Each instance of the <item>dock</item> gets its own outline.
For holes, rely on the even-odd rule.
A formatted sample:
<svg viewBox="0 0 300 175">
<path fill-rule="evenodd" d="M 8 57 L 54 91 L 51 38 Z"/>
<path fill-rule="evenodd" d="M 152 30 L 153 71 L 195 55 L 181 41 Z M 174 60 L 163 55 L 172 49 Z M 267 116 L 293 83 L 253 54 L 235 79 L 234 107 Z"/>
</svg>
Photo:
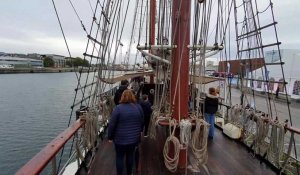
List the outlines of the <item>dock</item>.
<svg viewBox="0 0 300 175">
<path fill-rule="evenodd" d="M 0 74 L 13 74 L 30 73 L 57 73 L 74 72 L 93 72 L 96 70 L 92 69 L 84 68 L 83 69 L 79 68 L 0 68 Z"/>
</svg>

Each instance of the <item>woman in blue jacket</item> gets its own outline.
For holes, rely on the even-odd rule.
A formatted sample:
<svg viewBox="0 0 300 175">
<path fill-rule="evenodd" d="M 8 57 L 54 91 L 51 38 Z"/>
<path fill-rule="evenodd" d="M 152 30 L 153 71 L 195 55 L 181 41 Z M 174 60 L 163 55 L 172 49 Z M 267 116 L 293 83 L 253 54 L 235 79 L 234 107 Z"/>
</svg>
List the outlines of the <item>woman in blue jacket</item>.
<svg viewBox="0 0 300 175">
<path fill-rule="evenodd" d="M 143 124 L 144 118 L 142 109 L 140 105 L 136 103 L 135 97 L 131 90 L 125 90 L 121 97 L 120 104 L 115 107 L 112 113 L 112 116 L 109 122 L 108 132 L 108 136 L 109 142 L 114 142 L 116 154 L 116 160 L 117 174 L 122 175 L 123 169 L 123 160 L 126 155 L 126 161 L 127 175 L 131 175 L 134 159 L 134 151 L 136 147 L 140 141 L 141 133 L 143 128 Z"/>
</svg>

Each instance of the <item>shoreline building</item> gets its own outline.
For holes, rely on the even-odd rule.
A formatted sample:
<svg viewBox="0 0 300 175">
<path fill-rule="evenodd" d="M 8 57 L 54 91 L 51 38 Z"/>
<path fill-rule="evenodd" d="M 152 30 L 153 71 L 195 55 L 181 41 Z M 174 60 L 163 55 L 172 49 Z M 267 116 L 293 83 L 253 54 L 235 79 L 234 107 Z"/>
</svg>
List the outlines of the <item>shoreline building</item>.
<svg viewBox="0 0 300 175">
<path fill-rule="evenodd" d="M 265 51 L 264 56 L 266 58 L 257 58 L 236 60 L 224 61 L 219 61 L 219 72 L 228 72 L 232 73 L 236 77 L 231 79 L 231 84 L 238 85 L 239 83 L 238 76 L 243 76 L 248 82 L 247 87 L 251 88 L 258 92 L 268 92 L 276 95 L 276 91 L 278 88 L 279 94 L 285 94 L 284 79 L 286 84 L 286 90 L 288 95 L 291 99 L 300 100 L 300 69 L 296 66 L 300 65 L 300 50 L 296 49 L 282 49 L 280 50 L 282 61 L 280 64 L 280 59 L 278 51 Z M 283 65 L 283 71 L 285 77 L 282 76 L 281 64 Z M 266 70 L 263 68 L 266 62 Z M 267 80 L 269 80 L 269 85 L 267 81 Z"/>
<path fill-rule="evenodd" d="M 283 81 L 281 66 L 280 67 L 279 52 L 277 51 L 265 51 L 265 63 L 278 63 L 278 65 L 267 65 L 267 71 L 263 74 L 260 68 L 252 72 L 256 79 L 261 80 L 265 80 L 267 75 L 270 82 L 269 87 L 266 82 L 260 81 L 255 81 L 252 88 L 257 91 L 267 91 L 268 87 L 271 93 L 276 93 L 277 88 L 279 88 L 279 94 L 284 94 L 285 92 Z M 283 69 L 285 77 L 287 94 L 293 99 L 300 100 L 300 69 L 296 66 L 300 65 L 300 50 L 294 49 L 281 49 L 280 51 L 282 59 L 283 65 Z"/>
<path fill-rule="evenodd" d="M 45 54 L 40 56 L 42 56 L 42 58 L 48 57 L 51 58 L 54 62 L 54 67 L 57 68 L 66 67 L 66 59 L 65 59 L 66 57 L 64 56 L 52 54 Z"/>
<path fill-rule="evenodd" d="M 11 66 L 15 68 L 24 68 L 39 67 L 43 67 L 43 60 L 40 60 L 28 58 L 15 57 L 7 56 L 0 56 L 0 65 L 5 66 Z"/>
<path fill-rule="evenodd" d="M 205 65 L 205 75 L 211 76 L 211 74 L 212 76 L 214 72 L 218 72 L 219 61 L 217 59 L 209 58 L 212 60 L 206 60 Z M 194 69 L 196 70 L 194 70 L 197 74 L 200 73 L 201 69 L 202 71 L 202 65 L 198 63 L 193 67 L 190 67 L 190 72 L 194 71 L 193 70 Z"/>
</svg>

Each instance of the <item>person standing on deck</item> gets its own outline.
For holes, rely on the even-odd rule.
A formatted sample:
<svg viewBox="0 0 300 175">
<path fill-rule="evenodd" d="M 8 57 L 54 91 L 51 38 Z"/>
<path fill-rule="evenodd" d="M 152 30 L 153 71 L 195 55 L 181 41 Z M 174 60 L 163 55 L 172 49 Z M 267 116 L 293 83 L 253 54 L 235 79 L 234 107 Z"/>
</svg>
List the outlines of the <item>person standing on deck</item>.
<svg viewBox="0 0 300 175">
<path fill-rule="evenodd" d="M 121 97 L 120 104 L 115 107 L 112 113 L 111 120 L 110 118 L 108 129 L 108 139 L 110 143 L 114 142 L 116 154 L 116 166 L 118 175 L 123 175 L 123 163 L 125 155 L 126 157 L 126 161 L 127 175 L 131 175 L 134 161 L 134 153 L 135 149 L 139 143 L 141 134 L 143 128 L 144 120 L 143 111 L 140 105 L 136 103 L 135 97 L 131 90 L 125 90 Z"/>
<path fill-rule="evenodd" d="M 215 88 L 211 88 L 213 87 L 209 88 L 209 94 L 206 95 L 205 102 L 205 107 L 204 111 L 205 119 L 210 125 L 208 138 L 211 139 L 213 139 L 214 135 L 214 131 L 215 113 L 217 112 L 218 108 L 219 100 L 218 102 L 218 97 L 216 93 Z"/>
<path fill-rule="evenodd" d="M 152 106 L 148 99 L 148 95 L 143 94 L 145 95 L 142 96 L 142 100 L 140 104 L 143 110 L 144 114 L 144 137 L 148 137 L 148 128 L 150 120 L 152 114 L 152 110 L 151 106 Z"/>
<path fill-rule="evenodd" d="M 279 98 L 279 92 L 280 90 L 279 85 L 276 90 L 276 98 Z"/>
<path fill-rule="evenodd" d="M 220 97 L 220 86 L 216 86 L 218 87 L 215 89 L 216 92 L 216 96 Z"/>
<path fill-rule="evenodd" d="M 122 94 L 127 88 L 129 84 L 128 80 L 122 80 L 121 83 L 120 87 L 119 87 L 114 96 L 114 101 L 116 106 L 118 105 L 121 98 Z"/>
<path fill-rule="evenodd" d="M 150 89 L 150 92 L 148 97 L 149 101 L 151 103 L 151 107 L 154 103 L 154 96 L 155 90 L 154 89 Z"/>
</svg>

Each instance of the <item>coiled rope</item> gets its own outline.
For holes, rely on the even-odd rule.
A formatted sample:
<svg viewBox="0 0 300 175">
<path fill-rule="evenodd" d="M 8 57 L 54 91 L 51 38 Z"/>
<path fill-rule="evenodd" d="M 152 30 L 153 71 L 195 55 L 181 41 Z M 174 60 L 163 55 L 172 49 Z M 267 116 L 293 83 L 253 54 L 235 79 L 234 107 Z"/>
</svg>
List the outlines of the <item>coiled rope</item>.
<svg viewBox="0 0 300 175">
<path fill-rule="evenodd" d="M 152 108 L 153 110 L 151 118 L 149 125 L 149 129 L 148 133 L 149 132 L 148 134 L 151 139 L 155 139 L 156 137 L 156 121 L 159 117 L 160 119 L 160 113 L 158 109 L 153 106 Z"/>
<path fill-rule="evenodd" d="M 240 105 L 236 105 L 232 107 L 231 112 L 231 118 L 228 120 L 233 124 L 234 124 L 238 126 L 240 125 L 239 122 L 241 117 L 241 113 L 242 109 Z"/>
<path fill-rule="evenodd" d="M 78 158 L 82 161 L 84 161 L 84 156 L 81 151 L 80 149 L 80 145 L 79 140 L 76 136 L 76 139 L 75 146 Z"/>
<path fill-rule="evenodd" d="M 84 148 L 90 149 L 93 148 L 95 141 L 96 143 L 98 128 L 97 129 L 98 115 L 98 111 L 94 108 L 90 108 L 86 115 L 81 116 L 80 118 L 86 121 L 85 124 L 83 132 L 83 144 Z"/>
<path fill-rule="evenodd" d="M 177 170 L 177 164 L 178 166 L 180 148 L 180 144 L 179 140 L 175 137 L 176 124 L 176 120 L 174 119 L 170 119 L 169 122 L 169 127 L 170 135 L 166 140 L 163 151 L 164 159 L 165 166 L 166 166 L 169 171 L 174 172 Z M 173 158 L 169 156 L 170 150 L 170 145 L 172 141 L 174 148 L 174 154 Z"/>
<path fill-rule="evenodd" d="M 197 164 L 192 164 L 190 165 L 194 168 L 192 169 L 199 169 L 201 166 L 204 167 L 208 174 L 209 174 L 208 170 L 206 166 L 207 161 L 208 157 L 207 146 L 207 140 L 210 123 L 209 125 L 205 120 L 197 118 L 195 118 L 196 124 L 196 128 L 192 135 L 192 138 L 191 143 L 189 147 L 191 151 L 190 159 L 192 159 L 193 158 L 197 160 Z M 196 161 L 192 161 L 190 160 L 190 162 L 194 162 Z"/>
<path fill-rule="evenodd" d="M 190 121 L 186 119 L 182 119 L 179 124 L 180 128 L 180 142 L 185 145 L 189 145 L 189 142 L 191 138 L 191 131 L 192 125 Z"/>
<path fill-rule="evenodd" d="M 108 96 L 103 98 L 105 99 L 99 103 L 101 104 L 99 105 L 101 110 L 102 121 L 104 121 L 108 120 L 112 113 L 114 105 L 113 105 L 114 103 L 112 97 Z"/>
<path fill-rule="evenodd" d="M 244 133 L 244 140 L 243 140 L 246 145 L 250 146 L 253 142 L 255 137 L 254 132 L 255 134 L 256 127 L 255 129 L 256 124 L 253 118 L 254 114 L 255 116 L 254 110 L 249 108 L 250 109 L 245 109 L 242 116 L 242 122 Z"/>
<path fill-rule="evenodd" d="M 271 131 L 270 142 L 269 147 L 267 151 L 267 156 L 269 161 L 274 163 L 277 167 L 280 167 L 282 162 L 281 161 L 283 157 L 284 141 L 284 136 L 285 132 L 284 128 L 284 124 L 280 123 L 278 122 L 280 121 L 276 121 L 272 123 L 272 127 Z"/>
<path fill-rule="evenodd" d="M 256 113 L 255 116 L 256 120 L 257 118 L 256 125 L 257 127 L 256 132 L 254 144 L 254 150 L 256 154 L 265 154 L 262 152 L 265 148 L 265 138 L 267 137 L 269 129 L 269 122 L 265 122 L 263 118 L 262 117 L 262 113 Z"/>
</svg>

